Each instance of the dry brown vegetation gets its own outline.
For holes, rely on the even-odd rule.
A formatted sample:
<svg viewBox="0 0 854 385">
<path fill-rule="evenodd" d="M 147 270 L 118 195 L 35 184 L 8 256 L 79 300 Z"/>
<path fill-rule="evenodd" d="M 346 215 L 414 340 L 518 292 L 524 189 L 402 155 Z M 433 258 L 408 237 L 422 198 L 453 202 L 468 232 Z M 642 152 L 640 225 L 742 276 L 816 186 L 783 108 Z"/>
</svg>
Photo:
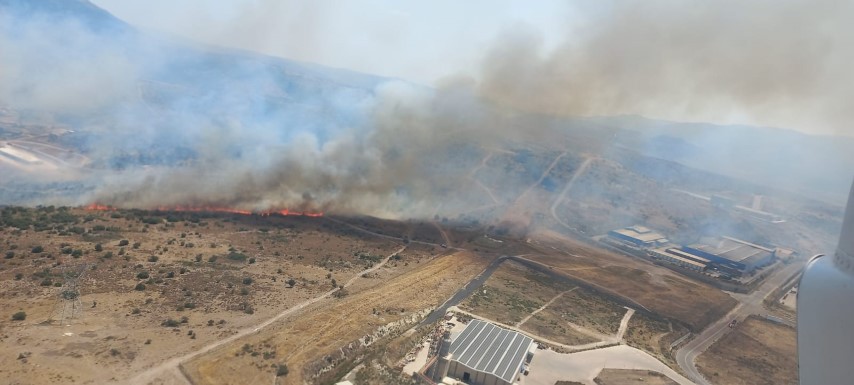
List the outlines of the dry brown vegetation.
<svg viewBox="0 0 854 385">
<path fill-rule="evenodd" d="M 677 324 L 648 316 L 642 313 L 635 313 L 630 320 L 624 338 L 626 344 L 643 350 L 660 360 L 672 368 L 676 369 L 677 367 L 674 357 L 670 349 L 670 344 L 687 333 L 687 329 Z"/>
<path fill-rule="evenodd" d="M 721 291 L 705 284 L 692 281 L 669 270 L 643 261 L 620 255 L 551 233 L 542 233 L 539 238 L 540 244 L 537 248 L 541 253 L 531 255 L 526 258 L 550 267 L 557 273 L 597 289 L 602 292 L 623 298 L 630 307 L 634 302 L 643 306 L 655 313 L 680 321 L 695 330 L 700 330 L 724 315 L 735 306 L 736 302 L 733 298 Z"/>
<path fill-rule="evenodd" d="M 765 385 L 798 384 L 796 344 L 796 331 L 792 328 L 755 317 L 750 317 L 715 343 L 704 353 L 698 357 L 697 366 L 701 373 L 714 384 L 748 385 Z"/>
<path fill-rule="evenodd" d="M 180 356 L 232 334 L 343 283 L 402 246 L 401 242 L 366 235 L 322 218 L 241 216 L 228 214 L 164 213 L 137 211 L 93 211 L 59 208 L 2 208 L 0 213 L 6 226 L 0 230 L 0 255 L 9 256 L 0 260 L 0 308 L 5 309 L 0 320 L 0 365 L 13 383 L 30 384 L 119 381 L 166 358 Z M 421 267 L 441 251 L 414 244 L 379 270 L 359 280 L 347 290 L 355 292 Z M 62 271 L 76 272 L 86 266 L 80 285 L 82 316 L 60 323 L 55 303 L 64 282 Z M 411 314 L 412 306 L 377 306 L 377 311 Z M 12 321 L 12 314 L 22 310 L 27 314 L 24 321 Z M 267 350 L 268 361 L 278 362 Z"/>
<path fill-rule="evenodd" d="M 599 341 L 599 340 L 579 332 L 567 325 L 566 320 L 560 317 L 560 315 L 546 308 L 521 325 L 520 328 L 533 334 L 556 342 L 568 345 L 580 345 Z"/>
<path fill-rule="evenodd" d="M 666 376 L 658 372 L 643 370 L 617 369 L 603 369 L 600 373 L 593 381 L 598 385 L 630 385 L 634 384 L 653 385 L 677 385 L 677 383 Z"/>
<path fill-rule="evenodd" d="M 305 370 L 294 370 L 285 378 L 280 379 L 282 384 L 300 384 L 309 379 L 316 369 L 327 366 L 336 371 L 336 365 L 344 365 L 354 357 L 337 355 L 339 348 L 375 331 L 380 327 L 399 320 L 414 312 L 434 307 L 452 294 L 459 286 L 482 270 L 489 261 L 464 252 L 440 257 L 428 262 L 419 268 L 369 287 L 351 291 L 351 295 L 329 302 L 325 302 L 283 322 L 274 325 L 260 333 L 193 360 L 184 367 L 196 384 L 218 384 L 263 383 L 272 378 L 272 368 L 260 358 L 242 354 L 245 345 L 260 346 L 276 352 L 277 359 L 285 362 L 291 367 Z M 354 346 L 353 351 L 358 353 L 358 348 Z"/>
<path fill-rule="evenodd" d="M 460 307 L 485 318 L 509 325 L 516 325 L 523 321 L 519 327 L 533 334 L 550 340 L 568 345 L 577 345 L 600 341 L 599 335 L 612 335 L 617 333 L 620 321 L 627 309 L 589 290 L 573 286 L 565 280 L 561 280 L 530 269 L 512 261 L 507 261 L 489 278 L 483 286 L 469 297 Z M 574 328 L 571 323 L 591 331 L 582 332 Z"/>
<path fill-rule="evenodd" d="M 459 306 L 463 309 L 475 313 L 489 319 L 510 325 L 514 325 L 546 303 L 561 292 L 568 290 L 572 287 L 562 282 L 552 279 L 545 275 L 530 270 L 514 262 L 507 261 L 500 266 L 479 290 Z"/>
</svg>

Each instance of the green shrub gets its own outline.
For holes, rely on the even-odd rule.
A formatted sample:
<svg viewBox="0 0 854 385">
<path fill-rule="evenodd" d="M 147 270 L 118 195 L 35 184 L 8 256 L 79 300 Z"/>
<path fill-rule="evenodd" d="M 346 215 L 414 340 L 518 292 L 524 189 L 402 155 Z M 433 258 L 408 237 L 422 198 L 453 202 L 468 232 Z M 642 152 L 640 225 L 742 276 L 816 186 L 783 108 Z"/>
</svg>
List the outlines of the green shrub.
<svg viewBox="0 0 854 385">
<path fill-rule="evenodd" d="M 161 324 L 161 326 L 170 327 L 177 327 L 180 325 L 179 321 L 177 321 L 173 319 L 166 319 L 168 320 L 164 320 Z"/>
<path fill-rule="evenodd" d="M 22 321 L 26 319 L 26 313 L 22 311 L 21 311 L 14 313 L 12 316 L 12 320 L 17 321 Z"/>
</svg>

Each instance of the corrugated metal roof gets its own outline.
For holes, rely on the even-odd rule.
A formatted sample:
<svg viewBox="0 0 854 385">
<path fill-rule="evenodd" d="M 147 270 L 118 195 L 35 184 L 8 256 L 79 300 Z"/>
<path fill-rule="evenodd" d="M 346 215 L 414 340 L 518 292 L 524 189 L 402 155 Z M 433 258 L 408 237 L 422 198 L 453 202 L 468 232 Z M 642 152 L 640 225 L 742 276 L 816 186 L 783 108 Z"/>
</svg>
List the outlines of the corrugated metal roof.
<svg viewBox="0 0 854 385">
<path fill-rule="evenodd" d="M 692 245 L 691 247 L 716 255 L 731 261 L 742 263 L 748 263 L 752 261 L 764 259 L 774 251 L 772 249 L 744 241 L 734 238 L 723 236 L 713 246 L 709 240 L 707 245 L 702 244 Z"/>
<path fill-rule="evenodd" d="M 665 238 L 664 236 L 658 233 L 654 232 L 650 232 L 640 233 L 630 228 L 625 228 L 623 229 L 613 230 L 618 233 L 638 240 L 645 243 L 652 242 Z"/>
<path fill-rule="evenodd" d="M 505 329 L 481 320 L 472 320 L 462 332 L 451 344 L 450 352 L 453 360 L 479 372 L 490 373 L 508 382 L 512 383 L 524 360 L 531 343 L 532 339 L 517 332 Z"/>
</svg>

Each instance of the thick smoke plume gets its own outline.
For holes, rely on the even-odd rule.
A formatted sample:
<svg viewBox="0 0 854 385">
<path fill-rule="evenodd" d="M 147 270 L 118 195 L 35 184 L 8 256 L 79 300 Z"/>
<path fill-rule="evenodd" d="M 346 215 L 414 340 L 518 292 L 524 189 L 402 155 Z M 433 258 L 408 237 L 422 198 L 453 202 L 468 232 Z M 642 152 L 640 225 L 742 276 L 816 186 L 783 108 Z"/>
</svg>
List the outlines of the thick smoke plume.
<svg viewBox="0 0 854 385">
<path fill-rule="evenodd" d="M 93 160 L 79 178 L 83 193 L 65 198 L 65 203 L 99 203 L 124 207 L 224 206 L 252 210 L 282 208 L 411 217 L 431 215 L 438 205 L 463 205 L 469 171 L 453 161 L 471 151 L 471 142 L 486 148 L 529 135 L 508 119 L 522 112 L 566 115 L 643 114 L 657 117 L 720 120 L 745 116 L 760 123 L 806 125 L 840 131 L 854 118 L 854 88 L 846 66 L 852 58 L 851 4 L 829 0 L 689 3 L 645 1 L 605 5 L 559 47 L 545 53 L 535 35 L 523 30 L 508 30 L 485 55 L 482 71 L 467 81 L 453 81 L 434 89 L 369 76 L 239 52 L 200 47 L 146 36 L 84 1 L 44 1 L 35 6 L 23 1 L 0 1 L 0 53 L 0 105 L 69 124 L 81 131 L 74 141 Z"/>
</svg>

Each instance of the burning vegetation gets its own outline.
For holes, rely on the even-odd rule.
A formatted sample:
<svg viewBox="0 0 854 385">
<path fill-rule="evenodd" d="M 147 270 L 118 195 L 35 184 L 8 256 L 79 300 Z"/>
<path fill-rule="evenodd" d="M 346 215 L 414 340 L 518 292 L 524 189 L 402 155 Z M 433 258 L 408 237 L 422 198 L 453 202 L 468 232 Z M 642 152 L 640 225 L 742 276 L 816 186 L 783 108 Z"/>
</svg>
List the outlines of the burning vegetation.
<svg viewBox="0 0 854 385">
<path fill-rule="evenodd" d="M 255 211 L 218 206 L 159 206 L 152 211 L 165 212 L 178 212 L 201 213 L 220 213 L 244 215 L 271 216 L 279 215 L 280 216 L 292 216 L 321 217 L 325 214 L 321 212 L 301 211 L 294 211 L 287 209 L 279 209 Z M 97 203 L 94 203 L 84 206 L 85 209 L 91 211 L 114 211 L 118 208 L 111 206 Z"/>
</svg>

